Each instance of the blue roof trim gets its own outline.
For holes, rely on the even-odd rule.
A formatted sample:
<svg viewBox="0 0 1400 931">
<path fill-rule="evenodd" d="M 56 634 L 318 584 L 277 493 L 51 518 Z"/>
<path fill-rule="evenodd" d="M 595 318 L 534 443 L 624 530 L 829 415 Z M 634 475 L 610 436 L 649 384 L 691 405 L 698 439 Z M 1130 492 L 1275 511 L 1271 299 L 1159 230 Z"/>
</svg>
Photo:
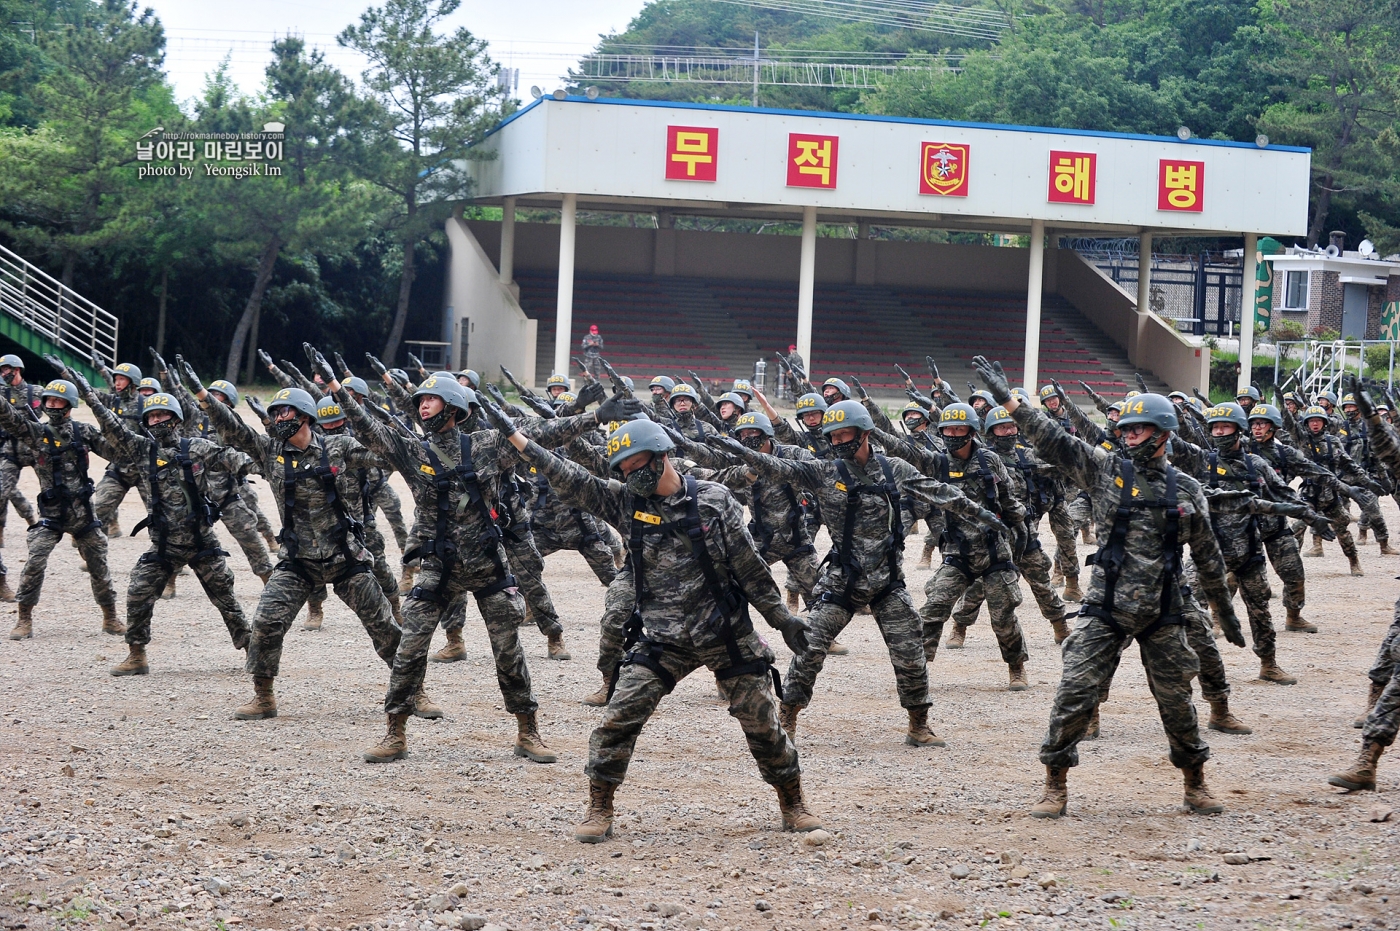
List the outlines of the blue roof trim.
<svg viewBox="0 0 1400 931">
<path fill-rule="evenodd" d="M 560 101 L 545 95 L 508 117 L 487 133 L 485 138 L 497 132 L 513 121 L 547 101 L 697 110 L 824 118 L 857 121 L 893 123 L 940 127 L 1024 132 L 1170 143 L 1178 145 L 1200 145 L 1230 148 L 1259 149 L 1254 143 L 1196 138 L 1183 142 L 1174 136 L 1167 136 L 1005 124 L 949 121 L 848 113 L 747 107 L 743 106 L 615 98 L 601 98 L 590 100 L 584 96 L 571 95 Z M 1271 143 L 1264 151 L 1311 154 L 1311 147 L 1284 146 Z"/>
</svg>

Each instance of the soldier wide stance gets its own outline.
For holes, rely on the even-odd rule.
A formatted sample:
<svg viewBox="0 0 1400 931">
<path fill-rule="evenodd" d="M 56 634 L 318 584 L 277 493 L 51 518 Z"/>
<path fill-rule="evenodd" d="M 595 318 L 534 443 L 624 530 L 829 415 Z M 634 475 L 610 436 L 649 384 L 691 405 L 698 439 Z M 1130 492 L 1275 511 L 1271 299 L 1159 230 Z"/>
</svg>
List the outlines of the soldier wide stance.
<svg viewBox="0 0 1400 931">
<path fill-rule="evenodd" d="M 1039 757 L 1046 767 L 1045 793 L 1031 810 L 1033 817 L 1058 818 L 1067 810 L 1067 770 L 1078 763 L 1077 743 L 1085 737 L 1104 677 L 1110 673 L 1125 642 L 1135 638 L 1168 737 L 1171 763 L 1184 771 L 1186 805 L 1195 812 L 1218 812 L 1224 809 L 1205 786 L 1203 767 L 1210 753 L 1200 734 L 1189 683 L 1199 666 L 1185 636 L 1185 605 L 1180 583 L 1183 545 L 1189 545 L 1207 598 L 1239 638 L 1219 547 L 1207 517 L 1208 509 L 1198 481 L 1172 467 L 1165 457 L 1167 442 L 1178 424 L 1174 407 L 1166 397 L 1146 393 L 1131 399 L 1119 421 L 1128 455 L 1092 447 L 1055 426 L 1045 416 L 1014 398 L 1000 366 L 976 355 L 973 365 L 997 401 L 1005 406 L 1042 459 L 1060 467 L 1076 486 L 1090 492 L 1101 548 L 1095 555 L 1080 621 L 1063 644 L 1063 674 Z"/>
<path fill-rule="evenodd" d="M 608 437 L 609 463 L 622 482 L 599 479 L 577 464 L 558 458 L 524 435 L 493 404 L 485 411 L 501 432 L 549 481 L 562 498 L 630 532 L 629 565 L 622 571 L 634 581 L 635 603 L 628 633 L 629 652 L 619 671 L 603 722 L 591 735 L 589 760 L 590 800 L 586 820 L 575 828 L 576 840 L 598 843 L 612 834 L 614 793 L 625 776 L 637 737 L 663 697 L 683 678 L 703 665 L 715 673 L 719 688 L 744 731 L 762 778 L 776 789 L 785 830 L 808 831 L 821 827 L 803 799 L 797 750 L 779 723 L 773 690 L 773 654 L 747 616 L 751 603 L 798 654 L 806 649 L 805 624 L 787 611 L 780 591 L 745 526 L 742 506 L 724 486 L 679 475 L 668 457 L 675 445 L 659 425 L 645 420 L 624 423 Z"/>
<path fill-rule="evenodd" d="M 22 467 L 33 463 L 22 459 L 18 445 L 8 434 L 0 431 L 0 546 L 2 546 L 9 505 L 13 505 L 15 510 L 30 527 L 36 519 L 32 505 L 17 488 Z M 39 420 L 40 390 L 25 381 L 23 360 L 15 354 L 0 355 L 0 380 L 3 384 L 3 397 L 16 409 L 29 415 L 33 421 Z"/>
<path fill-rule="evenodd" d="M 18 621 L 10 636 L 13 641 L 32 637 L 32 611 L 39 601 L 49 555 L 63 536 L 69 534 L 89 570 L 93 596 L 103 615 L 103 631 L 117 636 L 126 632 L 115 611 L 116 596 L 107 566 L 107 538 L 93 512 L 93 484 L 88 474 L 90 450 L 110 459 L 115 457 L 98 429 L 72 420 L 72 410 L 78 399 L 78 389 L 72 382 L 56 378 L 39 393 L 47 423 L 39 423 L 0 397 L 0 427 L 33 456 L 41 490 L 37 500 L 39 519 L 28 531 L 28 555 L 16 596 L 18 603 Z"/>
</svg>

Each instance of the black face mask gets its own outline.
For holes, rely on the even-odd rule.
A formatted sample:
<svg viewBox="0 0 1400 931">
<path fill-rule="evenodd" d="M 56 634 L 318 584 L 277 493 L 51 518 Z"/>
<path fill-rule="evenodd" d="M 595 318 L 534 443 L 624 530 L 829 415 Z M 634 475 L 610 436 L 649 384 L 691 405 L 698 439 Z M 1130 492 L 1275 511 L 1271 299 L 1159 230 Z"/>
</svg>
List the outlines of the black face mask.
<svg viewBox="0 0 1400 931">
<path fill-rule="evenodd" d="M 300 417 L 291 419 L 274 421 L 269 428 L 270 435 L 279 441 L 286 442 L 300 430 L 301 426 Z"/>
<path fill-rule="evenodd" d="M 58 425 L 67 421 L 71 412 L 71 408 L 65 407 L 60 408 L 54 407 L 45 407 L 44 412 L 52 425 Z"/>
<path fill-rule="evenodd" d="M 480 429 L 479 425 L 480 421 L 479 412 L 475 407 L 472 407 L 464 420 L 460 418 L 457 424 L 458 428 L 468 433 L 475 432 Z"/>
<path fill-rule="evenodd" d="M 147 431 L 160 446 L 172 446 L 178 438 L 178 422 L 172 420 L 147 425 Z"/>
<path fill-rule="evenodd" d="M 8 375 L 4 376 L 4 380 L 7 384 L 14 385 L 20 380 L 20 372 L 17 370 L 12 370 Z"/>
<path fill-rule="evenodd" d="M 759 452 L 768 437 L 760 432 L 755 435 L 747 436 L 740 438 L 740 442 L 746 447 Z"/>
<path fill-rule="evenodd" d="M 331 428 L 322 427 L 322 434 L 329 436 L 352 435 L 347 422 L 343 422 L 338 426 Z"/>
<path fill-rule="evenodd" d="M 1215 449 L 1221 454 L 1230 454 L 1235 452 L 1237 444 L 1240 438 L 1239 433 L 1235 433 L 1222 436 L 1212 436 L 1212 443 Z"/>
<path fill-rule="evenodd" d="M 911 433 L 922 432 L 926 427 L 926 422 L 921 418 L 914 417 L 905 420 L 904 425 L 907 432 Z"/>
<path fill-rule="evenodd" d="M 1165 440 L 1158 435 L 1154 435 L 1135 447 L 1128 447 L 1128 453 L 1133 462 L 1139 466 L 1145 466 L 1151 462 Z"/>
<path fill-rule="evenodd" d="M 626 487 L 634 494 L 644 497 L 650 497 L 655 494 L 664 470 L 664 461 L 660 461 L 654 455 L 652 460 L 646 465 L 633 471 L 626 479 Z"/>
<path fill-rule="evenodd" d="M 862 437 L 840 443 L 832 443 L 832 449 L 840 459 L 853 460 L 860 449 L 862 445 Z"/>
<path fill-rule="evenodd" d="M 998 452 L 1009 453 L 1014 452 L 1019 437 L 1015 434 L 1007 436 L 994 436 L 993 441 L 993 446 Z"/>
<path fill-rule="evenodd" d="M 442 430 L 452 416 L 453 412 L 445 407 L 441 411 L 422 421 L 425 431 L 429 433 L 436 433 Z"/>
<path fill-rule="evenodd" d="M 971 433 L 960 436 L 943 435 L 944 444 L 949 453 L 954 453 L 960 451 L 972 440 Z"/>
</svg>

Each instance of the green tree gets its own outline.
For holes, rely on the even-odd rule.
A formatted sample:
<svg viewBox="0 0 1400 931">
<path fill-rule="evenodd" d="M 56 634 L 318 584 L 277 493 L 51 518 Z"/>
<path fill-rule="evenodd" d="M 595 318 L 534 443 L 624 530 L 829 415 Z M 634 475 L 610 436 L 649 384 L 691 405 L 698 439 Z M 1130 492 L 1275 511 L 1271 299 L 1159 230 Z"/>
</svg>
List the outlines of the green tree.
<svg viewBox="0 0 1400 931">
<path fill-rule="evenodd" d="M 403 335 L 415 275 L 417 246 L 447 219 L 453 203 L 467 197 L 470 179 L 457 166 L 462 160 L 483 157 L 469 145 L 502 116 L 502 93 L 494 81 L 498 69 L 486 55 L 486 44 L 462 27 L 440 36 L 435 28 L 460 5 L 458 0 L 388 0 L 383 7 L 372 7 L 361 14 L 359 23 L 346 28 L 337 38 L 340 44 L 364 54 L 371 65 L 361 76 L 377 111 L 364 127 L 365 145 L 356 153 L 355 164 L 362 176 L 388 194 L 394 205 L 388 219 L 402 250 L 402 267 L 394 315 L 382 354 L 385 359 L 395 359 Z"/>
</svg>

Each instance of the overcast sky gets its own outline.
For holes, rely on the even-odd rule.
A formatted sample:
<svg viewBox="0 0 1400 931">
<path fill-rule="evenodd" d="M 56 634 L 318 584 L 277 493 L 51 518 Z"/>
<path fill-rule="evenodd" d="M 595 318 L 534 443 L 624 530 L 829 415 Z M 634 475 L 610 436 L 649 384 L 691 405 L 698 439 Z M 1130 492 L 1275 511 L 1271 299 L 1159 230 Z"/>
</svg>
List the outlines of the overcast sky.
<svg viewBox="0 0 1400 931">
<path fill-rule="evenodd" d="M 227 54 L 230 58 L 232 76 L 245 92 L 260 91 L 270 43 L 275 36 L 295 33 L 324 50 L 328 59 L 357 81 L 363 65 L 359 57 L 335 45 L 334 36 L 357 18 L 370 3 L 317 0 L 239 0 L 227 3 L 212 3 L 207 0 L 147 0 L 143 5 L 154 8 L 164 25 L 167 36 L 166 69 L 181 101 L 199 94 L 205 77 Z M 623 30 L 644 4 L 644 0 L 531 0 L 519 3 L 495 0 L 465 0 L 449 21 L 452 27 L 463 26 L 490 43 L 490 54 L 499 64 L 520 69 L 518 97 L 529 102 L 528 86 L 535 83 L 548 92 L 561 85 L 561 75 L 596 43 L 598 35 Z"/>
</svg>

